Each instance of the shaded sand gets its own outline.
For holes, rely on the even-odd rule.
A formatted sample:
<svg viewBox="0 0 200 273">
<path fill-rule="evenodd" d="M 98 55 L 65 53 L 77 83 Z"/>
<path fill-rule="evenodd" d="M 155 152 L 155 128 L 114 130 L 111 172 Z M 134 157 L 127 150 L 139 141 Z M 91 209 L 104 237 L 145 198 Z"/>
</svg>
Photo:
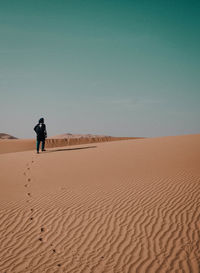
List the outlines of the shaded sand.
<svg viewBox="0 0 200 273">
<path fill-rule="evenodd" d="M 75 135 L 68 136 L 68 137 L 64 135 L 59 135 L 61 136 L 57 136 L 54 138 L 50 138 L 46 139 L 46 148 L 50 148 L 67 146 L 85 144 L 90 143 L 105 142 L 122 140 L 133 139 L 141 139 L 137 137 L 122 137 L 100 136 L 95 136 L 89 135 L 85 136 Z M 36 149 L 36 140 L 34 139 L 0 139 L 0 154 L 5 153 L 19 152 L 24 151 L 28 151 Z"/>
<path fill-rule="evenodd" d="M 45 272 L 85 272 L 100 273 L 107 272 L 120 273 L 131 272 L 135 273 L 182 272 L 200 273 L 200 139 L 200 135 L 183 136 L 135 140 L 129 140 L 61 148 L 57 148 L 38 155 L 32 151 L 4 154 L 0 155 L 0 272 L 30 273 Z"/>
<path fill-rule="evenodd" d="M 64 134 L 56 135 L 50 138 L 57 139 L 66 139 L 77 138 L 75 139 L 80 138 L 95 138 L 95 137 L 99 138 L 110 137 L 110 136 L 101 135 L 85 134 L 76 134 L 66 133 Z"/>
</svg>

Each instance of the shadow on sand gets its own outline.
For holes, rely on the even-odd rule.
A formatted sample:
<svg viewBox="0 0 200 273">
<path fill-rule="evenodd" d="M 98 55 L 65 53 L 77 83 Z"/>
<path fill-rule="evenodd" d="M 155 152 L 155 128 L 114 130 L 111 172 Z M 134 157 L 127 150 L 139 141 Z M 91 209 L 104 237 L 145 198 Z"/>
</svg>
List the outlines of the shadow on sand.
<svg viewBox="0 0 200 273">
<path fill-rule="evenodd" d="M 96 148 L 98 146 L 87 146 L 85 147 L 71 148 L 60 149 L 52 150 L 47 150 L 41 154 L 43 154 L 55 152 L 70 151 L 77 150 L 88 149 L 92 148 Z"/>
</svg>

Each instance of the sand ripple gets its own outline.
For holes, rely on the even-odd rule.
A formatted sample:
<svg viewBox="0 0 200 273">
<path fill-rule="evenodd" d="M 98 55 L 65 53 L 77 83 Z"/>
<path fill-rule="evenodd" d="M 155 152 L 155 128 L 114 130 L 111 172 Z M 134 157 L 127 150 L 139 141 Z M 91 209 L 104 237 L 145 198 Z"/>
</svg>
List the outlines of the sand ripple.
<svg viewBox="0 0 200 273">
<path fill-rule="evenodd" d="M 34 177 L 31 172 L 34 167 L 30 164 L 30 186 L 24 191 L 30 191 L 32 195 L 27 197 L 20 203 L 15 203 L 0 210 L 0 272 L 12 273 L 29 272 L 43 272 L 52 273 L 56 272 L 85 273 L 109 272 L 118 273 L 132 273 L 187 272 L 196 273 L 200 272 L 200 176 L 191 170 L 183 168 L 178 168 L 164 175 L 154 171 L 152 175 L 143 174 L 139 175 L 133 171 L 125 172 L 121 171 L 115 176 L 110 188 L 100 183 L 94 183 L 93 189 L 85 184 L 85 180 L 80 182 L 78 191 L 68 187 L 62 186 L 51 192 L 43 192 L 35 197 L 31 190 L 31 183 L 34 183 Z M 109 183 L 104 176 L 104 183 Z M 29 200 L 28 204 L 25 200 Z"/>
</svg>

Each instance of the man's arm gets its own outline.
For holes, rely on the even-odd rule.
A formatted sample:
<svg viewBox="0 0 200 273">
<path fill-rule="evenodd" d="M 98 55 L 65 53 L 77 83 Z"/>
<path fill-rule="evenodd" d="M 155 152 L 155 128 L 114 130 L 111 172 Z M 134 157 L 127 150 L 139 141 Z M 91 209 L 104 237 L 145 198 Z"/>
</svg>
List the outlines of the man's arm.
<svg viewBox="0 0 200 273">
<path fill-rule="evenodd" d="M 37 130 L 38 124 L 34 127 L 34 130 L 37 134 Z"/>
<path fill-rule="evenodd" d="M 45 138 L 47 138 L 47 134 L 46 125 L 44 123 L 45 128 L 44 126 L 44 130 Z"/>
</svg>

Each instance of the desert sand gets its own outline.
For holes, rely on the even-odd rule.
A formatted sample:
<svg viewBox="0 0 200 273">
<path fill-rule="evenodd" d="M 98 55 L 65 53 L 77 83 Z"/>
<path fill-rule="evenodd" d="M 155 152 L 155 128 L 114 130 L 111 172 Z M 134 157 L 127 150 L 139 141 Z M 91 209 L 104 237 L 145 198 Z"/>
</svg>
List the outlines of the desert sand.
<svg viewBox="0 0 200 273">
<path fill-rule="evenodd" d="M 49 148 L 76 145 L 93 143 L 114 141 L 132 139 L 141 139 L 138 137 L 115 137 L 109 136 L 87 135 L 73 135 L 75 134 L 68 135 L 64 134 L 62 135 L 58 135 L 52 138 L 47 138 L 45 144 L 46 142 L 45 147 Z M 4 153 L 8 153 L 26 151 L 32 150 L 36 149 L 36 140 L 34 139 L 23 139 L 5 138 L 1 138 L 0 141 L 0 154 Z M 4 135 L 6 134 L 1 134 Z"/>
<path fill-rule="evenodd" d="M 3 140 L 5 145 L 0 142 L 0 150 L 4 149 L 0 157 L 0 273 L 15 273 L 49 273 L 62 272 L 77 273 L 81 272 L 88 273 L 130 273 L 188 272 L 195 273 L 200 273 L 200 135 L 187 135 L 183 136 L 116 141 L 112 142 L 90 143 L 59 148 L 50 148 L 45 152 L 38 155 L 31 150 L 29 140 Z M 15 141 L 20 144 L 22 152 L 11 147 Z M 55 145 L 62 144 L 55 141 Z"/>
</svg>

